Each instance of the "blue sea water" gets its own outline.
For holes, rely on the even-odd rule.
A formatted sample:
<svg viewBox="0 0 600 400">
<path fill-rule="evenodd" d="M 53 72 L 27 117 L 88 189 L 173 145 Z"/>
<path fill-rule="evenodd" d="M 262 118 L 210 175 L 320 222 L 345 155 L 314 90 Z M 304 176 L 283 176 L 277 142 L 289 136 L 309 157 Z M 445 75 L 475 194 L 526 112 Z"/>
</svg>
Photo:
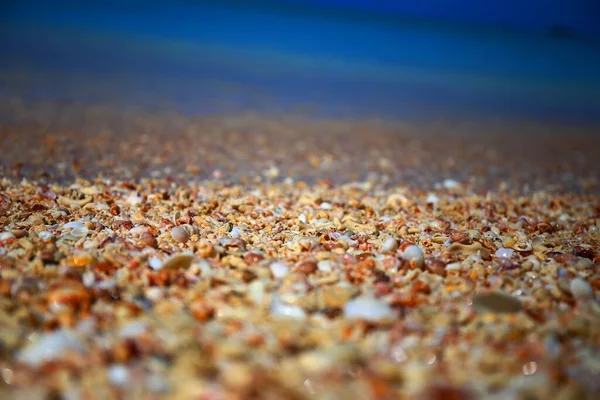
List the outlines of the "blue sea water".
<svg viewBox="0 0 600 400">
<path fill-rule="evenodd" d="M 435 118 L 453 116 L 489 116 L 503 118 L 533 118 L 596 122 L 600 120 L 600 42 L 594 38 L 550 35 L 546 32 L 460 24 L 386 15 L 340 12 L 316 8 L 255 6 L 248 3 L 206 2 L 151 3 L 127 7 L 114 5 L 87 7 L 74 3 L 54 4 L 30 1 L 15 4 L 2 15 L 0 50 L 0 94 L 35 99 L 56 99 L 77 102 L 105 102 L 172 107 L 190 113 L 248 110 L 270 111 L 297 110 L 327 115 Z"/>
</svg>

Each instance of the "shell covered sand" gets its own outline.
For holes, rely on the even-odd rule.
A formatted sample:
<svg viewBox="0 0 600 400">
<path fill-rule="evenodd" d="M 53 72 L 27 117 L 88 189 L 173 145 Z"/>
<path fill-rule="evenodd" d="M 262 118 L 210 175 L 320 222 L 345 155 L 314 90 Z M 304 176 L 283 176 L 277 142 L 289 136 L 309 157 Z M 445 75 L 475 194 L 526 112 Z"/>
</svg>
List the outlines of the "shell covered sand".
<svg viewBox="0 0 600 400">
<path fill-rule="evenodd" d="M 0 397 L 5 398 L 144 398 L 263 399 L 344 398 L 348 399 L 547 398 L 593 398 L 598 391 L 600 322 L 600 217 L 595 164 L 589 143 L 579 138 L 475 138 L 462 135 L 416 134 L 408 125 L 396 132 L 379 123 L 311 122 L 288 118 L 220 118 L 113 117 L 90 109 L 87 114 L 67 112 L 71 127 L 41 125 L 33 111 L 26 122 L 3 127 L 1 142 L 14 150 L 2 157 L 4 179 L 0 180 Z M 118 130 L 105 121 L 120 122 Z"/>
</svg>

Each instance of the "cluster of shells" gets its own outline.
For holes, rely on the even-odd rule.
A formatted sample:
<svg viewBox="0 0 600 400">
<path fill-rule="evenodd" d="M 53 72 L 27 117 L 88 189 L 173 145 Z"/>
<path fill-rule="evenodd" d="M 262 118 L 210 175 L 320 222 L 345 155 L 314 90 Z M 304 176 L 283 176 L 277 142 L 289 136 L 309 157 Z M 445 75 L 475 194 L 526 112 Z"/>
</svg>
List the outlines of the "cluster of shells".
<svg viewBox="0 0 600 400">
<path fill-rule="evenodd" d="M 481 196 L 458 182 L 446 182 L 433 193 L 404 187 L 385 187 L 374 180 L 335 186 L 326 183 L 313 185 L 291 181 L 228 186 L 215 181 L 181 186 L 149 178 L 139 183 L 79 180 L 70 186 L 46 185 L 29 181 L 0 183 L 0 368 L 0 393 L 80 395 L 96 398 L 131 396 L 222 398 L 432 398 L 591 398 L 598 389 L 600 324 L 600 252 L 600 209 L 594 198 L 538 192 L 517 197 L 501 191 Z"/>
</svg>

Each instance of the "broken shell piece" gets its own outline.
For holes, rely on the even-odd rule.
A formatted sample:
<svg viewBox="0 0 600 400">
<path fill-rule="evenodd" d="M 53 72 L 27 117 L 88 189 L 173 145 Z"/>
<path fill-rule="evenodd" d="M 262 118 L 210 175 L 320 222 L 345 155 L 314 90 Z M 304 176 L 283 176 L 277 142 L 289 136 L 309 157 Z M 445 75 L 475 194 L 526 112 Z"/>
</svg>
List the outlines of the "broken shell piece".
<svg viewBox="0 0 600 400">
<path fill-rule="evenodd" d="M 395 251 L 398 247 L 398 243 L 394 237 L 390 236 L 386 238 L 386 239 L 383 243 L 380 248 L 380 252 L 383 253 L 389 253 Z"/>
<path fill-rule="evenodd" d="M 87 204 L 91 202 L 94 198 L 90 195 L 86 195 L 83 199 L 76 200 L 68 197 L 60 196 L 56 202 L 60 205 L 72 207 L 82 207 Z"/>
<path fill-rule="evenodd" d="M 161 268 L 172 269 L 185 269 L 189 268 L 192 263 L 196 260 L 196 256 L 192 253 L 181 253 L 172 256 L 165 260 Z"/>
<path fill-rule="evenodd" d="M 500 292 L 488 292 L 486 293 L 482 293 L 476 294 L 473 298 L 473 306 L 477 312 L 484 313 L 488 312 L 497 313 L 516 313 L 522 310 L 522 305 L 520 301 L 513 296 Z"/>
<path fill-rule="evenodd" d="M 364 295 L 348 302 L 344 308 L 344 314 L 346 318 L 356 319 L 360 319 L 373 322 L 384 320 L 395 319 L 395 314 L 391 307 L 386 303 L 371 296 Z"/>
</svg>

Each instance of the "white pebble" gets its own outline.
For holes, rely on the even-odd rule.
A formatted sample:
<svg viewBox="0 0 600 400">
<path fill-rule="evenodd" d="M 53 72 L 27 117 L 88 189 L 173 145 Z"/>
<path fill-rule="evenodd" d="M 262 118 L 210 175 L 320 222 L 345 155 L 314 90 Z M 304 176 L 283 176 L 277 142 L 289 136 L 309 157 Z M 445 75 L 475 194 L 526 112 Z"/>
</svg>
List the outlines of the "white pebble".
<svg viewBox="0 0 600 400">
<path fill-rule="evenodd" d="M 0 234 L 0 240 L 2 241 L 10 239 L 14 239 L 15 237 L 15 235 L 11 232 L 3 232 L 1 233 Z"/>
<path fill-rule="evenodd" d="M 126 386 L 129 380 L 129 369 L 125 366 L 120 364 L 116 364 L 109 367 L 108 372 L 108 379 L 111 384 L 118 386 Z"/>
<path fill-rule="evenodd" d="M 514 250 L 509 248 L 500 248 L 495 252 L 495 256 L 501 258 L 511 258 L 514 254 Z"/>
<path fill-rule="evenodd" d="M 305 224 L 307 223 L 307 218 L 305 214 L 303 213 L 301 213 L 298 217 L 299 221 Z"/>
<path fill-rule="evenodd" d="M 592 299 L 594 297 L 594 293 L 593 289 L 589 283 L 585 280 L 581 278 L 574 278 L 570 283 L 570 288 L 571 292 L 577 301 L 584 301 Z"/>
<path fill-rule="evenodd" d="M 346 318 L 357 319 L 361 319 L 374 322 L 376 321 L 395 318 L 395 313 L 387 303 L 370 296 L 362 296 L 348 302 L 344 308 L 344 314 Z"/>
<path fill-rule="evenodd" d="M 424 264 L 424 254 L 420 247 L 416 245 L 410 245 L 403 251 L 402 258 L 410 262 L 414 262 L 417 267 L 422 267 Z"/>
<path fill-rule="evenodd" d="M 387 253 L 394 252 L 398 247 L 398 243 L 394 237 L 390 236 L 388 236 L 381 246 L 380 251 L 382 253 Z"/>
<path fill-rule="evenodd" d="M 183 228 L 179 226 L 176 226 L 171 229 L 170 233 L 172 238 L 177 242 L 182 243 L 186 243 L 189 239 L 189 235 L 187 231 Z"/>
<path fill-rule="evenodd" d="M 56 360 L 60 358 L 64 352 L 70 350 L 83 351 L 83 346 L 73 332 L 65 330 L 61 330 L 43 334 L 36 341 L 29 344 L 19 353 L 18 358 L 21 361 L 31 366 L 38 366 L 46 362 Z"/>
<path fill-rule="evenodd" d="M 319 207 L 324 210 L 328 210 L 332 208 L 332 207 L 331 203 L 327 202 L 322 202 Z"/>
<path fill-rule="evenodd" d="M 95 276 L 93 272 L 89 271 L 88 271 L 82 274 L 82 283 L 83 283 L 85 287 L 92 287 L 95 281 Z"/>
<path fill-rule="evenodd" d="M 288 266 L 282 262 L 275 262 L 270 265 L 270 269 L 274 277 L 278 279 L 281 279 L 288 275 L 290 271 Z"/>
</svg>

